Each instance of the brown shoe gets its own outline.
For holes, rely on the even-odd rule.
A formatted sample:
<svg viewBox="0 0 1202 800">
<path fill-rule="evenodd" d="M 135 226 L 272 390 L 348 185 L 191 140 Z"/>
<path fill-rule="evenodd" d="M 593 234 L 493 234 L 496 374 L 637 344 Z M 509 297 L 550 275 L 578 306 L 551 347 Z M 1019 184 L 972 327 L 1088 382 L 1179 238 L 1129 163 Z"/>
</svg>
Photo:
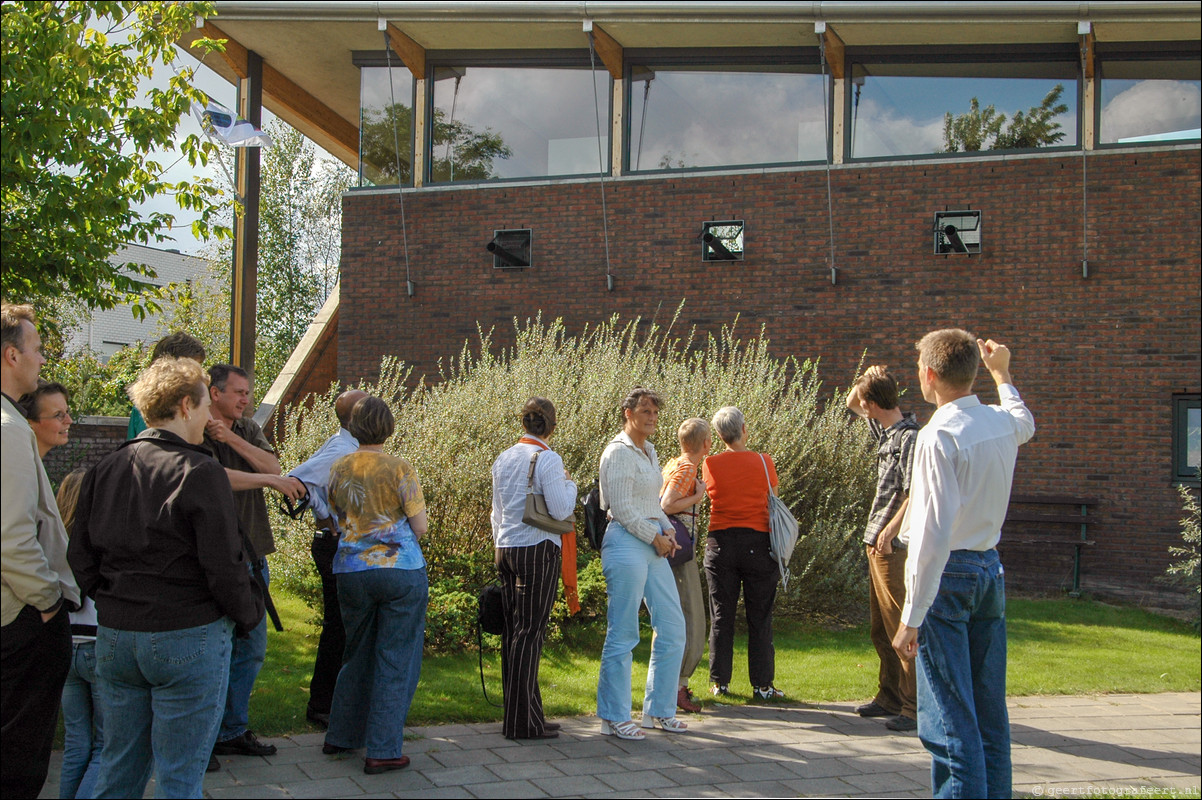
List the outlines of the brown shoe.
<svg viewBox="0 0 1202 800">
<path fill-rule="evenodd" d="M 386 759 L 365 758 L 364 772 L 367 774 L 378 774 L 390 771 L 404 769 L 409 765 L 410 761 L 409 756 L 402 756 L 398 758 Z"/>
<path fill-rule="evenodd" d="M 693 713 L 699 713 L 703 708 L 696 702 L 690 690 L 686 685 L 679 688 L 677 699 L 677 704 L 678 708 L 686 712 Z"/>
</svg>

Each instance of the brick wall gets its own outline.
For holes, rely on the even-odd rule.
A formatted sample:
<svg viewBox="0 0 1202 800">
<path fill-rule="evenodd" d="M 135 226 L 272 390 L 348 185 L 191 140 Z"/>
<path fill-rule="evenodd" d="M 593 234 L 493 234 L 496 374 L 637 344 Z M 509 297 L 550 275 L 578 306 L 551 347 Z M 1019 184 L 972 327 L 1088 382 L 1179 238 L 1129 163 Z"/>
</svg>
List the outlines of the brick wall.
<svg viewBox="0 0 1202 800">
<path fill-rule="evenodd" d="M 508 344 L 514 316 L 564 317 L 571 330 L 617 313 L 667 319 L 684 298 L 683 322 L 709 332 L 739 316 L 746 332 L 765 324 L 776 352 L 819 359 L 827 387 L 847 386 L 865 349 L 870 363 L 887 362 L 909 381 L 909 400 L 924 422 L 932 410 L 920 402 L 912 371 L 915 340 L 932 328 L 956 325 L 1012 345 L 1015 381 L 1037 417 L 1038 437 L 1020 453 L 1015 492 L 1096 496 L 1100 501 L 1082 576 L 1086 589 L 1147 589 L 1168 563 L 1167 547 L 1178 540 L 1179 503 L 1170 479 L 1172 393 L 1200 390 L 1199 149 L 1196 145 L 1093 153 L 1088 157 L 1088 278 L 1082 278 L 1082 160 L 1078 153 L 845 166 L 831 170 L 838 284 L 830 284 L 825 169 L 617 179 L 606 186 L 615 292 L 606 292 L 600 190 L 596 183 L 503 185 L 406 193 L 408 244 L 416 297 L 406 298 L 400 208 L 395 194 L 350 194 L 344 202 L 338 377 L 345 383 L 375 377 L 383 354 L 397 355 L 434 377 L 438 358 L 454 355 L 477 328 L 496 326 L 498 345 Z M 932 214 L 950 206 L 982 209 L 984 253 L 974 257 L 932 255 Z M 746 220 L 746 261 L 733 264 L 702 264 L 699 226 L 710 218 Z M 494 272 L 484 246 L 495 228 L 533 228 L 534 268 Z M 1038 552 L 1012 555 L 1011 582 L 1051 589 L 1069 577 L 1059 559 Z M 984 372 L 977 388 L 987 400 L 997 398 Z"/>
<path fill-rule="evenodd" d="M 68 443 L 53 449 L 46 456 L 44 464 L 51 481 L 57 486 L 64 476 L 77 467 L 90 468 L 125 441 L 128 425 L 128 417 L 81 417 L 71 426 Z"/>
</svg>

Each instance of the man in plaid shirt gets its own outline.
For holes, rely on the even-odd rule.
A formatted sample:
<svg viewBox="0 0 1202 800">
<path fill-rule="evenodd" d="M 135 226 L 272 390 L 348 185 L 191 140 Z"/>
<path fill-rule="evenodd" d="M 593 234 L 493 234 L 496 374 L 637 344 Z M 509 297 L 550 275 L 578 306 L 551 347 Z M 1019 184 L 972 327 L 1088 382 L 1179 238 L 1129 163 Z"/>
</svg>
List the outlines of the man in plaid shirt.
<svg viewBox="0 0 1202 800">
<path fill-rule="evenodd" d="M 870 636 L 880 660 L 879 687 L 875 699 L 855 709 L 863 717 L 889 716 L 885 726 L 894 731 L 909 731 L 917 728 L 915 662 L 902 660 L 892 646 L 892 638 L 898 629 L 905 598 L 904 576 L 906 549 L 897 538 L 908 505 L 914 446 L 919 427 L 912 413 L 902 413 L 898 406 L 897 382 L 884 365 L 871 366 L 853 386 L 847 398 L 848 409 L 867 421 L 877 442 L 878 480 L 876 494 L 864 536 L 870 573 Z"/>
</svg>

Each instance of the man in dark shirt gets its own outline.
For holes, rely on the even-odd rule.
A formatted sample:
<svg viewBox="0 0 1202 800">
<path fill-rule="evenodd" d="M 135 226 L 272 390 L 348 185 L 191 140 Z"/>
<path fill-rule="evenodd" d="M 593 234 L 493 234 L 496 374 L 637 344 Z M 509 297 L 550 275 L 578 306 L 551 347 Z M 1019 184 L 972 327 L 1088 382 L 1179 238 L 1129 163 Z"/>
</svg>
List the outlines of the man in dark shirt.
<svg viewBox="0 0 1202 800">
<path fill-rule="evenodd" d="M 250 400 L 250 380 L 246 371 L 232 365 L 218 364 L 210 369 L 211 419 L 206 426 L 205 441 L 226 471 L 232 488 L 239 525 L 252 551 L 252 570 L 260 574 L 265 587 L 270 581 L 265 557 L 275 550 L 263 488 L 273 488 L 293 498 L 299 495 L 292 482 L 282 478 L 278 458 L 259 425 L 243 415 Z M 214 755 L 273 755 L 277 747 L 259 741 L 249 729 L 249 700 L 255 681 L 264 661 L 267 641 L 266 622 L 264 618 L 248 637 L 236 640 L 232 651 L 229 685 L 225 710 L 214 751 Z M 210 769 L 216 768 L 218 762 L 211 760 Z"/>
<path fill-rule="evenodd" d="M 853 386 L 847 398 L 848 409 L 867 420 L 877 444 L 878 480 L 876 494 L 864 537 L 870 573 L 870 636 L 880 660 L 878 691 L 874 699 L 856 709 L 862 717 L 889 716 L 886 726 L 891 730 L 910 731 L 917 728 L 916 675 L 913 662 L 901 659 L 891 644 L 900 623 L 901 611 L 905 601 L 904 567 L 907 553 L 904 543 L 897 539 L 908 503 L 915 440 L 919 429 L 912 413 L 903 414 L 898 406 L 897 382 L 884 365 L 870 367 Z"/>
</svg>

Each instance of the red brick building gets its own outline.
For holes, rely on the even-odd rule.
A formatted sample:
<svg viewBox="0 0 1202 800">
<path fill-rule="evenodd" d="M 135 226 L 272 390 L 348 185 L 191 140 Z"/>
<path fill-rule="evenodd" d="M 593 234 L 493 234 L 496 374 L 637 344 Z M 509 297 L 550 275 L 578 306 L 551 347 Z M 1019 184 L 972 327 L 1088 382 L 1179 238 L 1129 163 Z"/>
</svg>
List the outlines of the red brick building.
<svg viewBox="0 0 1202 800">
<path fill-rule="evenodd" d="M 357 138 L 263 77 L 264 104 L 307 133 L 360 168 L 364 185 L 344 196 L 341 288 L 269 399 L 278 403 L 376 375 L 383 355 L 398 356 L 428 376 L 482 326 L 504 344 L 514 317 L 560 317 L 576 329 L 614 314 L 667 320 L 684 300 L 683 322 L 706 333 L 738 317 L 747 331 L 763 325 L 777 352 L 821 359 L 821 376 L 831 388 L 852 381 L 862 353 L 909 377 L 916 339 L 931 328 L 958 325 L 1012 346 L 1015 381 L 1037 417 L 1037 437 L 1021 451 L 1014 493 L 1093 499 L 1079 577 L 1085 592 L 1158 593 L 1170 546 L 1179 542 L 1178 483 L 1197 485 L 1197 419 L 1202 347 L 1199 136 L 1193 103 L 1199 84 L 1200 11 L 1195 3 L 1070 3 L 918 3 L 768 4 L 475 4 L 468 10 L 438 3 L 346 3 L 290 21 L 263 3 L 219 3 L 213 27 L 256 53 L 314 103 L 357 128 Z M 958 90 L 955 78 L 969 81 L 973 93 L 1032 91 L 1002 113 L 1035 108 L 1056 83 L 1062 85 L 1061 138 L 973 152 L 935 153 L 928 143 L 945 107 L 896 125 L 912 109 Z M 546 160 L 524 173 L 512 165 L 529 155 L 507 113 L 539 125 L 520 71 L 542 68 L 603 75 L 609 98 L 599 95 L 592 146 L 603 176 L 557 172 L 555 154 L 575 148 L 594 124 L 592 99 L 582 129 L 548 135 Z M 368 127 L 347 113 L 330 60 L 358 67 L 362 120 L 383 90 L 412 99 L 412 126 L 388 181 L 389 161 L 359 151 Z M 1076 526 L 1061 525 L 1008 533 L 1007 567 L 1020 586 L 1045 589 L 1070 583 Z M 483 175 L 451 162 L 460 142 L 439 132 L 460 114 L 477 132 L 496 131 L 515 151 Z M 792 120 L 793 102 L 740 105 L 737 97 L 703 109 L 686 78 L 718 87 L 733 73 L 753 95 L 822 99 Z M 741 259 L 703 261 L 702 226 L 715 221 L 741 222 Z M 484 249 L 497 230 L 530 232 L 529 267 L 510 269 Z M 966 255 L 940 236 L 936 213 L 979 211 Z M 472 76 L 515 89 L 507 111 L 473 112 Z M 680 110 L 672 125 L 647 133 L 651 93 L 673 90 Z M 746 148 L 727 131 L 769 129 L 778 117 L 791 118 L 784 144 L 767 138 Z M 316 25 L 326 39 L 319 58 L 283 47 L 289 36 L 315 36 Z M 908 400 L 923 421 L 930 415 L 911 383 Z M 1164 90 L 1152 113 L 1133 99 Z M 945 112 L 958 117 L 969 106 L 950 99 Z M 1155 125 L 1167 108 L 1184 120 Z M 987 399 L 995 396 L 985 377 L 977 388 Z M 401 60 L 411 82 L 397 88 Z M 583 20 L 593 24 L 592 51 Z"/>
</svg>

